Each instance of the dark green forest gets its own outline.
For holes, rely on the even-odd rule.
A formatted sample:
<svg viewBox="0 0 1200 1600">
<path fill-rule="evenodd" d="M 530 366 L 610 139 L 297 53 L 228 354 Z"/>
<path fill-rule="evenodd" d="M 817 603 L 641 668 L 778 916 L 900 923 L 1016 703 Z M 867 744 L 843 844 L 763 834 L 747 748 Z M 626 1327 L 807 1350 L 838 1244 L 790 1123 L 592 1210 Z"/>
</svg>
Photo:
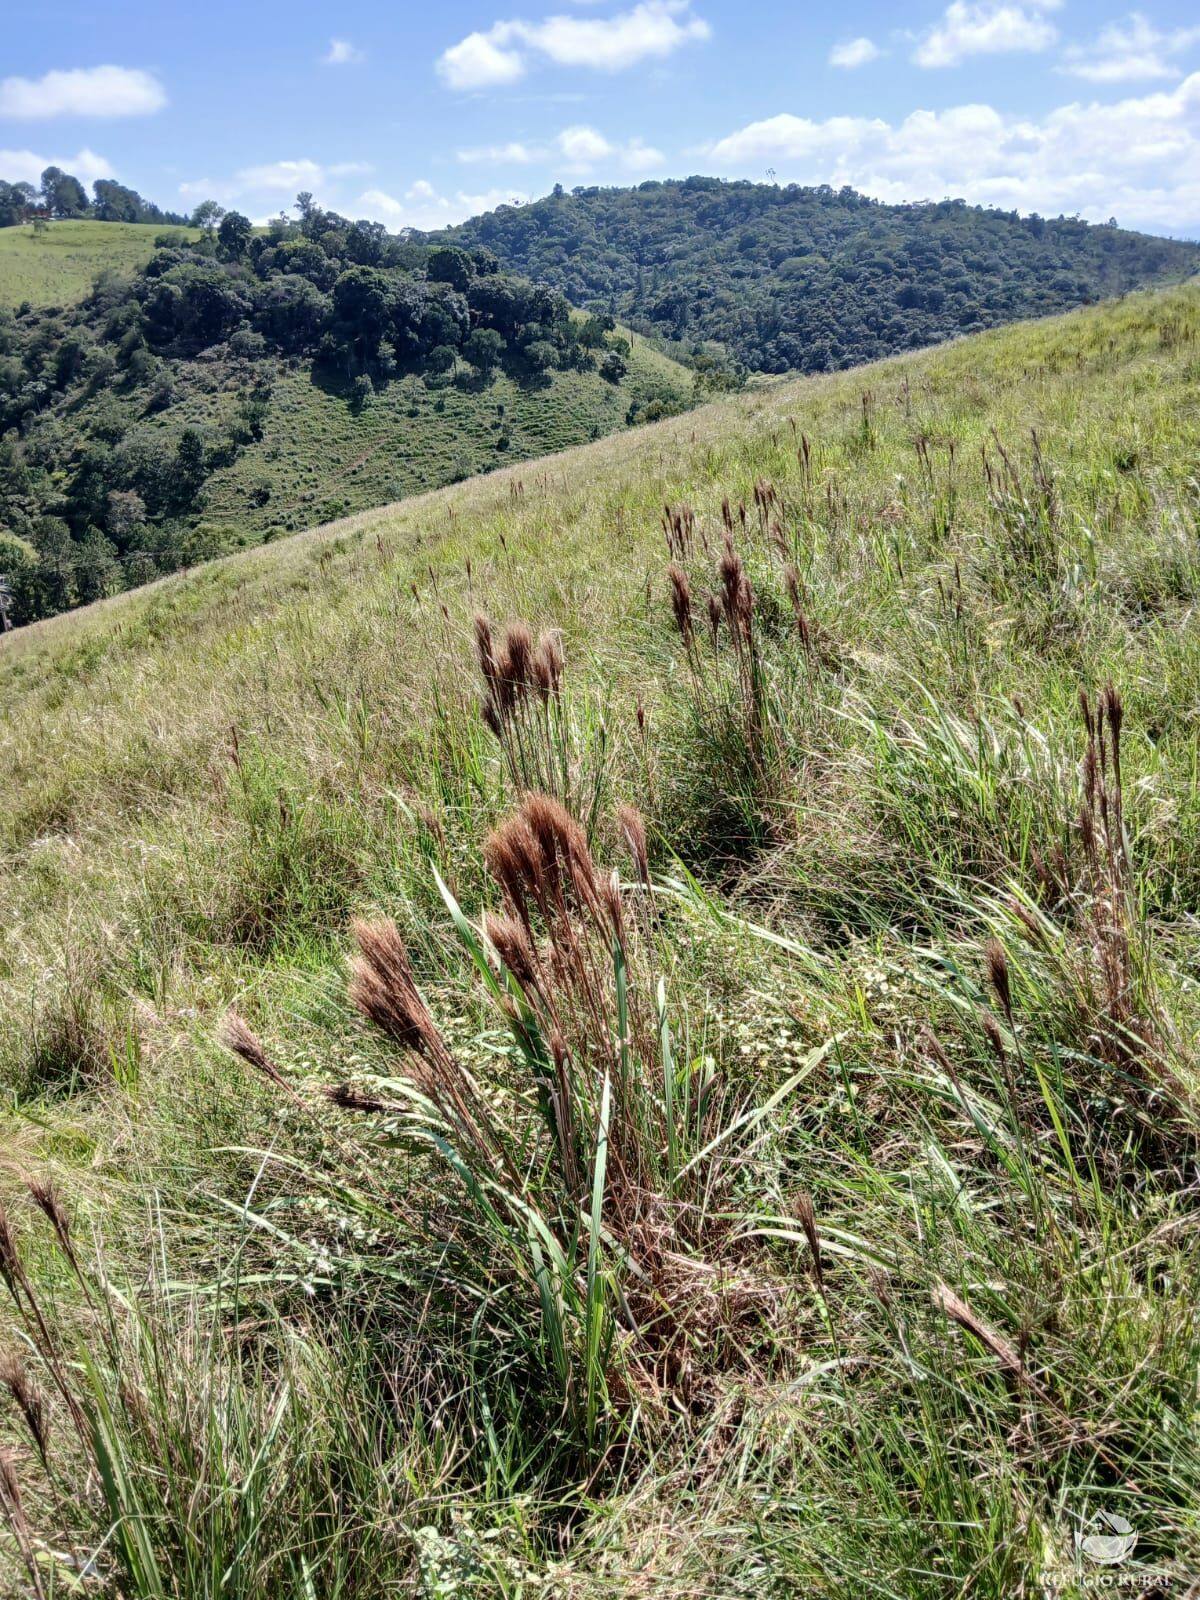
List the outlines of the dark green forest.
<svg viewBox="0 0 1200 1600">
<path fill-rule="evenodd" d="M 636 188 L 577 188 L 520 207 L 504 206 L 448 231 L 441 237 L 494 251 L 505 267 L 547 283 L 579 306 L 605 310 L 643 331 L 690 343 L 717 340 L 748 368 L 769 373 L 835 370 L 1019 319 L 1055 313 L 1147 285 L 1181 279 L 1200 268 L 1200 246 L 1061 217 L 1053 219 L 972 207 L 959 200 L 909 205 L 884 205 L 847 188 L 780 186 L 694 177 L 681 181 L 645 183 Z"/>
<path fill-rule="evenodd" d="M 607 316 L 574 316 L 561 293 L 501 271 L 491 252 L 409 241 L 320 209 L 305 194 L 296 221 L 279 218 L 263 233 L 232 211 L 194 243 L 168 231 L 142 271 L 104 276 L 78 307 L 0 311 L 0 610 L 5 624 L 26 623 L 220 553 L 200 524 L 208 478 L 263 435 L 279 373 L 297 367 L 310 371 L 315 384 L 359 411 L 391 380 L 418 377 L 426 390 L 455 383 L 481 395 L 500 372 L 527 388 L 547 385 L 552 371 L 592 372 L 601 386 L 622 384 L 629 348 Z M 198 388 L 212 396 L 200 422 L 193 413 Z"/>
</svg>

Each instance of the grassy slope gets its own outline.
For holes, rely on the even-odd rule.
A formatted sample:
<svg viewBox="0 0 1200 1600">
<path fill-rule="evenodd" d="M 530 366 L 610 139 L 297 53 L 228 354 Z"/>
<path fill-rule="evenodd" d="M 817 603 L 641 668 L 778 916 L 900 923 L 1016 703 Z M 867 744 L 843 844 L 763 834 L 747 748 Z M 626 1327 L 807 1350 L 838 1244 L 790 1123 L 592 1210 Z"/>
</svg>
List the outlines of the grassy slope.
<svg viewBox="0 0 1200 1600">
<path fill-rule="evenodd" d="M 430 1334 L 421 1377 L 399 1379 L 404 1416 L 451 1371 L 438 1445 L 400 1425 L 378 1515 L 397 1536 L 340 1592 L 375 1596 L 413 1571 L 408 1530 L 436 1523 L 472 1595 L 509 1595 L 523 1566 L 534 1594 L 859 1594 L 1011 1596 L 1036 1579 L 1073 1581 L 1071 1528 L 1099 1504 L 1125 1513 L 1142 1533 L 1137 1570 L 1196 1571 L 1200 1466 L 1194 1434 L 1196 1248 L 1166 1085 L 1189 1076 L 1198 1026 L 1193 928 L 1200 905 L 1196 457 L 1200 442 L 1200 293 L 1186 289 L 1005 331 L 834 379 L 781 384 L 642 431 L 356 517 L 24 631 L 1 642 L 0 1076 L 22 1100 L 9 1119 L 9 1169 L 54 1168 L 115 1261 L 141 1262 L 140 1196 L 154 1184 L 173 1270 L 203 1279 L 237 1237 L 218 1202 L 242 1199 L 257 1170 L 228 1147 L 272 1143 L 317 1167 L 312 1140 L 210 1045 L 218 1017 L 236 1000 L 293 1077 L 337 1075 L 373 1059 L 338 996 L 350 913 L 383 909 L 402 919 L 438 1008 L 498 1069 L 414 837 L 413 809 L 429 808 L 449 870 L 470 910 L 479 905 L 478 839 L 514 798 L 474 717 L 471 607 L 563 628 L 585 760 L 605 723 L 607 795 L 637 798 L 657 839 L 722 887 L 655 952 L 673 998 L 742 1096 L 761 1103 L 806 1048 L 836 1036 L 837 1051 L 776 1111 L 737 1204 L 790 1215 L 808 1190 L 826 1238 L 826 1300 L 802 1245 L 754 1258 L 758 1281 L 778 1285 L 753 1357 L 716 1359 L 691 1414 L 647 1422 L 627 1466 L 590 1481 L 567 1555 L 549 1558 L 580 1481 L 545 1431 L 509 1416 L 495 1456 L 454 1409 L 479 1381 Z M 788 781 L 762 849 L 729 867 L 731 755 L 701 735 L 665 593 L 660 507 L 689 501 L 717 543 L 722 497 L 751 506 L 758 479 L 776 486 L 823 666 L 810 676 L 778 610 L 761 621 L 788 710 Z M 1158 1042 L 1116 1073 L 1105 1061 L 1085 938 L 1067 919 L 1034 944 L 1003 897 L 1040 894 L 1030 843 L 1071 842 L 1081 743 L 1076 697 L 1114 676 L 1125 695 L 1125 796 Z M 1022 1087 L 1010 1097 L 980 1031 L 982 943 L 1000 934 L 1015 967 Z M 347 1401 L 311 1355 L 276 1452 L 279 1511 L 290 1537 L 305 1445 Z M 931 1308 L 942 1277 L 1029 1363 L 1019 1383 L 989 1344 Z M 1019 464 L 1024 494 L 989 503 L 979 451 L 1000 441 Z M 763 603 L 782 592 L 767 539 L 742 537 Z M 1164 1144 L 1132 1149 L 1148 1077 Z M 723 916 L 732 912 L 792 936 L 782 953 Z M 929 1022 L 954 1062 L 947 1077 L 922 1041 Z M 470 1489 L 473 1524 L 450 1521 L 446 1505 Z M 1054 489 L 1039 501 L 1031 428 Z M 335 1336 L 296 1320 L 310 1352 Z M 924 477 L 912 441 L 929 440 L 933 475 Z M 812 443 L 811 482 L 796 450 L 800 432 Z"/>
<path fill-rule="evenodd" d="M 171 230 L 168 225 L 83 221 L 60 221 L 49 224 L 46 232 L 36 233 L 32 225 L 0 229 L 0 303 L 14 307 L 26 301 L 36 306 L 64 306 L 84 298 L 99 273 L 106 270 L 122 271 L 143 266 L 154 254 L 156 235 Z M 186 230 L 191 238 L 199 235 L 193 230 Z"/>
<path fill-rule="evenodd" d="M 353 412 L 343 395 L 321 389 L 306 371 L 280 369 L 263 438 L 210 480 L 204 520 L 234 529 L 249 539 L 263 532 L 305 528 L 514 461 L 525 460 L 621 429 L 631 402 L 666 389 L 686 404 L 691 394 L 691 373 L 635 337 L 626 380 L 614 387 L 593 373 L 554 372 L 544 386 L 525 386 L 501 375 L 484 388 L 432 387 L 408 379 L 385 386 L 360 415 Z M 202 393 L 161 417 L 164 428 L 212 418 L 213 401 Z"/>
</svg>

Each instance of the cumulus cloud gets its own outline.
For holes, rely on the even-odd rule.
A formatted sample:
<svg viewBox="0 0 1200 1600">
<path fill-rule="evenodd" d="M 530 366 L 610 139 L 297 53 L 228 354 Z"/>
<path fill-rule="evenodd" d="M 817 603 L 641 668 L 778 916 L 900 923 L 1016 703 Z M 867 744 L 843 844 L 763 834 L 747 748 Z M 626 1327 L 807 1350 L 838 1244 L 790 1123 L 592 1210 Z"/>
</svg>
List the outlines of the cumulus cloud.
<svg viewBox="0 0 1200 1600">
<path fill-rule="evenodd" d="M 441 54 L 435 68 L 448 87 L 464 90 L 501 86 L 514 82 L 524 74 L 532 57 L 564 66 L 580 66 L 609 71 L 621 71 L 644 60 L 665 58 L 687 43 L 710 38 L 709 23 L 690 12 L 690 0 L 642 0 L 630 10 L 604 19 L 560 14 L 535 22 L 518 19 L 496 22 L 488 31 L 475 31 Z"/>
<path fill-rule="evenodd" d="M 912 59 L 922 67 L 939 68 L 956 66 L 969 56 L 1013 52 L 1036 52 L 1048 49 L 1057 40 L 1057 30 L 1044 13 L 1059 9 L 1063 0 L 1027 0 L 1021 4 L 998 3 L 994 0 L 953 0 L 939 21 L 918 40 Z"/>
<path fill-rule="evenodd" d="M 77 177 L 86 187 L 99 179 L 111 179 L 117 175 L 108 160 L 85 147 L 72 156 L 39 154 L 27 149 L 0 149 L 0 170 L 9 182 L 27 182 L 37 185 L 44 170 L 49 166 L 55 166 Z"/>
<path fill-rule="evenodd" d="M 868 37 L 863 36 L 836 45 L 830 53 L 829 61 L 832 66 L 847 69 L 854 69 L 869 64 L 881 55 L 880 48 Z"/>
<path fill-rule="evenodd" d="M 36 79 L 12 76 L 0 80 L 0 116 L 13 119 L 40 120 L 61 117 L 115 118 L 151 114 L 167 105 L 167 96 L 162 86 L 153 75 L 143 70 L 102 64 L 93 68 L 50 71 Z"/>
<path fill-rule="evenodd" d="M 565 163 L 564 171 L 571 173 L 584 173 L 603 163 L 630 173 L 643 173 L 664 167 L 666 159 L 663 153 L 636 136 L 625 141 L 613 142 L 593 127 L 586 125 L 575 125 L 564 129 L 548 143 L 528 143 L 519 141 L 463 149 L 457 152 L 458 161 L 470 164 L 521 165 Z"/>
<path fill-rule="evenodd" d="M 610 142 L 593 128 L 585 125 L 580 125 L 565 129 L 558 135 L 557 144 L 560 154 L 570 163 L 581 166 L 587 166 L 612 155 L 613 148 Z"/>
<path fill-rule="evenodd" d="M 261 217 L 273 207 L 278 207 L 284 197 L 290 199 L 302 191 L 312 192 L 321 203 L 333 205 L 340 180 L 350 176 L 360 176 L 372 170 L 369 163 L 359 162 L 321 163 L 307 157 L 248 166 L 237 170 L 233 175 L 215 179 L 206 177 L 179 183 L 179 194 L 183 199 L 194 202 L 209 198 L 215 199 L 226 205 L 235 204 L 249 208 L 254 215 Z"/>
<path fill-rule="evenodd" d="M 322 60 L 324 64 L 334 66 L 358 64 L 365 60 L 365 52 L 355 46 L 346 39 L 335 38 L 330 40 L 329 48 Z"/>
<path fill-rule="evenodd" d="M 471 194 L 460 190 L 452 194 L 442 194 L 423 178 L 414 183 L 398 197 L 378 188 L 368 189 L 359 196 L 356 204 L 363 214 L 384 223 L 393 230 L 408 228 L 427 230 L 448 226 L 504 204 L 522 204 L 530 198 L 527 194 L 507 189 L 494 189 L 483 193 Z"/>
<path fill-rule="evenodd" d="M 1070 46 L 1065 52 L 1060 70 L 1094 83 L 1107 84 L 1139 80 L 1179 78 L 1182 69 L 1172 60 L 1200 43 L 1200 26 L 1163 32 L 1151 24 L 1144 15 L 1134 12 L 1123 21 L 1106 25 L 1091 44 Z"/>
<path fill-rule="evenodd" d="M 621 164 L 628 173 L 635 174 L 642 174 L 664 168 L 667 160 L 665 154 L 655 147 L 634 139 L 621 148 L 618 153 Z"/>
<path fill-rule="evenodd" d="M 524 58 L 517 50 L 502 48 L 494 38 L 476 31 L 445 51 L 435 64 L 438 73 L 449 87 L 462 90 L 501 86 L 515 81 L 523 75 L 525 68 Z M 492 35 L 510 25 L 498 23 L 492 31 Z"/>
<path fill-rule="evenodd" d="M 1040 118 L 1012 117 L 984 104 L 964 105 L 939 112 L 918 110 L 896 124 L 879 118 L 839 117 L 816 121 L 786 113 L 749 124 L 708 147 L 707 153 L 718 168 L 754 174 L 770 163 L 789 181 L 850 185 L 888 202 L 959 197 L 976 203 L 1056 214 L 1062 210 L 1102 222 L 1115 213 L 1125 224 L 1185 233 L 1200 227 L 1200 71 L 1172 89 L 1114 103 L 1076 103 L 1056 108 Z"/>
</svg>

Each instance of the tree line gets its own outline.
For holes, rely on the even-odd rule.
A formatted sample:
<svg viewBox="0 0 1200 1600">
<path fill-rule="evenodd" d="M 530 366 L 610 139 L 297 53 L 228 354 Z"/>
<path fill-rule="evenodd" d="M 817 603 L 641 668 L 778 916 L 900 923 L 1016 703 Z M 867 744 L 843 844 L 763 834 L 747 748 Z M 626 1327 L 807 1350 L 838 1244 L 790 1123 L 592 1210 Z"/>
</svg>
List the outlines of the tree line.
<svg viewBox="0 0 1200 1600">
<path fill-rule="evenodd" d="M 90 201 L 83 183 L 76 177 L 51 164 L 44 170 L 37 186 L 25 181 L 11 182 L 0 179 L 0 228 L 55 220 L 84 219 L 151 224 L 184 225 L 189 220 L 186 216 L 163 209 L 145 199 L 135 190 L 110 179 L 99 179 L 94 182 Z"/>
</svg>

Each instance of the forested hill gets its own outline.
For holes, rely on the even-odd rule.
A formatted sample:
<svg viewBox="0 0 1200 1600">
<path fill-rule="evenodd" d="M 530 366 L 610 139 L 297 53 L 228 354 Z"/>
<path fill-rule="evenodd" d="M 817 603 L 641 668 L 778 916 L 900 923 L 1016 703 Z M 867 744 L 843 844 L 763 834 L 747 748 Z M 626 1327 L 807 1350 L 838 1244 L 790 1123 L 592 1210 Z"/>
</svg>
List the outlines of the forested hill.
<svg viewBox="0 0 1200 1600">
<path fill-rule="evenodd" d="M 319 209 L 303 195 L 300 221 L 277 219 L 263 233 L 233 212 L 218 227 L 163 232 L 151 259 L 131 270 L 120 253 L 77 304 L 5 307 L 0 271 L 0 630 L 95 600 L 229 550 L 463 478 L 505 462 L 531 458 L 687 407 L 697 386 L 693 374 L 638 340 L 636 351 L 609 318 L 574 314 L 561 294 L 500 270 L 491 253 L 422 245 Z M 61 277 L 56 229 L 99 230 L 112 224 L 57 219 L 29 238 L 23 264 L 28 276 L 42 259 Z"/>
<path fill-rule="evenodd" d="M 1066 218 L 1048 219 L 968 206 L 960 201 L 907 205 L 885 205 L 847 189 L 780 186 L 695 177 L 623 188 L 562 190 L 524 207 L 504 206 L 447 232 L 460 245 L 493 249 L 506 267 L 552 285 L 577 305 L 601 308 L 674 339 L 720 341 L 746 366 L 767 372 L 832 370 L 1022 318 L 1057 312 L 1143 286 L 1179 280 L 1200 269 L 1200 246 Z"/>
</svg>

